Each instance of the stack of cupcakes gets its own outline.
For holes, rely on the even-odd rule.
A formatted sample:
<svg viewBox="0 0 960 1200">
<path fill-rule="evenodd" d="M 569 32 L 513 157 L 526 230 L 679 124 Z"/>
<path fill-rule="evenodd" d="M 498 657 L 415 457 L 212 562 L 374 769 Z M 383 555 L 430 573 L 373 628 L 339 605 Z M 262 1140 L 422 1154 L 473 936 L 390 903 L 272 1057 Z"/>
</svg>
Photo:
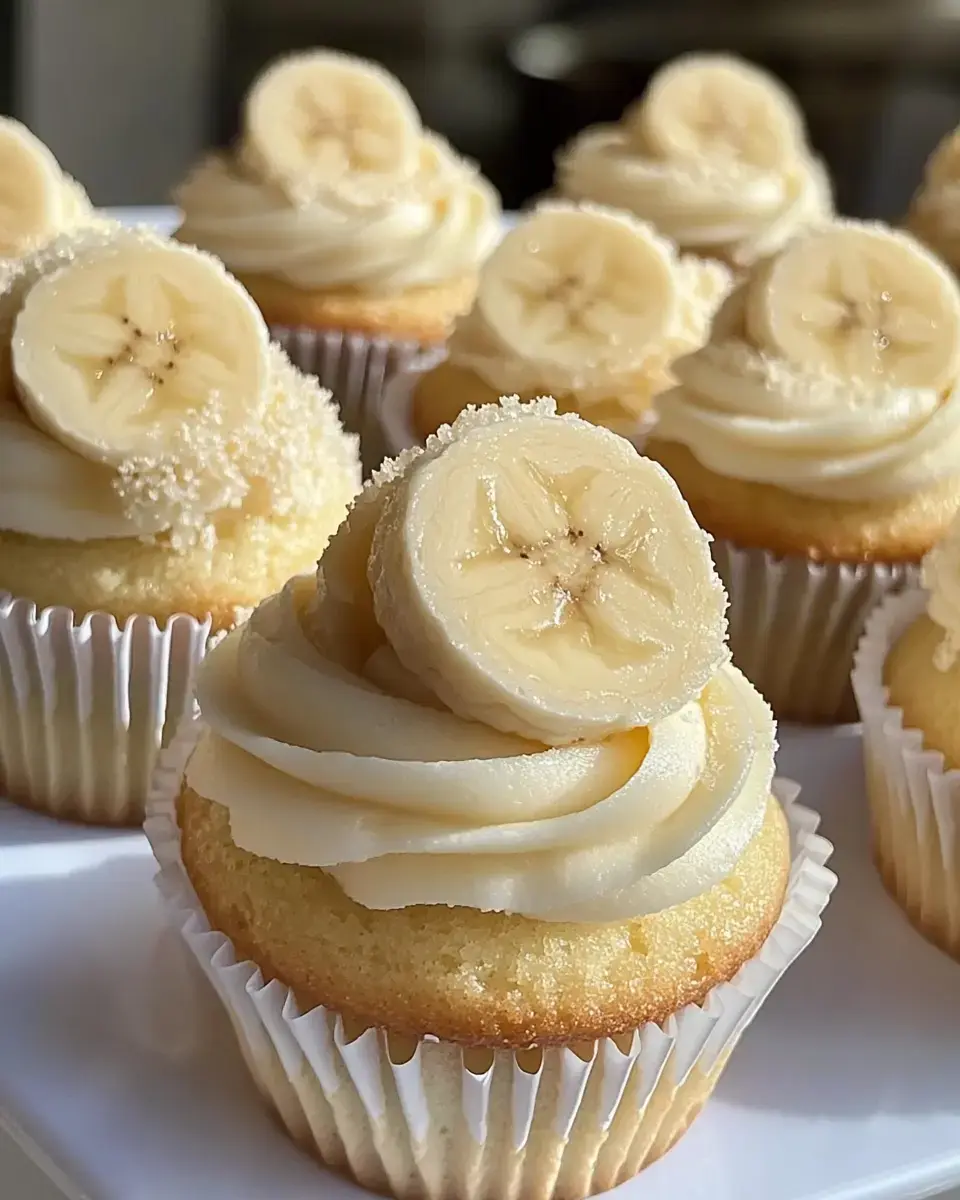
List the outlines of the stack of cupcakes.
<svg viewBox="0 0 960 1200">
<path fill-rule="evenodd" d="M 727 658 L 723 593 L 705 539 L 668 475 L 621 438 L 542 401 L 523 407 L 516 399 L 464 414 L 423 450 L 409 452 L 374 476 L 324 554 L 316 578 L 295 579 L 207 657 L 198 686 L 202 719 L 187 726 L 159 769 L 147 829 L 161 864 L 161 886 L 187 942 L 226 1005 L 253 1075 L 293 1136 L 326 1163 L 378 1191 L 467 1199 L 481 1195 L 576 1200 L 626 1180 L 669 1149 L 708 1098 L 739 1036 L 777 980 L 814 935 L 834 881 L 812 815 L 792 802 L 796 789 L 773 781 L 774 722 L 763 700 Z"/>
<path fill-rule="evenodd" d="M 454 320 L 472 304 L 478 267 L 500 237 L 500 207 L 496 191 L 440 138 L 425 131 L 411 98 L 396 79 L 375 64 L 320 49 L 277 61 L 255 82 L 246 100 L 242 138 L 231 152 L 207 157 L 175 193 L 184 217 L 177 238 L 218 255 L 258 302 L 272 332 L 300 368 L 317 376 L 336 396 L 346 427 L 363 435 L 385 382 L 416 355 L 442 343 Z"/>
<path fill-rule="evenodd" d="M 144 231 L 105 226 L 61 238 L 11 268 L 0 296 L 0 338 L 5 339 L 0 382 L 0 793 L 57 816 L 107 823 L 140 823 L 153 761 L 192 701 L 193 673 L 211 635 L 231 628 L 292 572 L 309 567 L 360 485 L 356 439 L 343 433 L 328 394 L 292 366 L 245 290 L 212 257 Z"/>
</svg>

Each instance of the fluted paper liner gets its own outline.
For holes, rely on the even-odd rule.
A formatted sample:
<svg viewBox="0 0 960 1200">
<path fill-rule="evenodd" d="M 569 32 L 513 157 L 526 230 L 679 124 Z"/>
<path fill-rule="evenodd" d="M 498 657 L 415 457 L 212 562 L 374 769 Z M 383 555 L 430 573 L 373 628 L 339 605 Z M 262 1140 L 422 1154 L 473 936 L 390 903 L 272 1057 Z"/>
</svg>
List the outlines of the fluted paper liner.
<svg viewBox="0 0 960 1200">
<path fill-rule="evenodd" d="M 404 369 L 397 372 L 384 388 L 379 404 L 377 445 L 382 448 L 383 457 L 395 457 L 408 448 L 425 444 L 416 427 L 413 414 L 413 391 L 420 375 L 436 366 L 443 360 L 444 354 L 441 348 L 428 355 L 415 356 Z M 638 420 L 635 428 L 627 438 L 641 451 L 655 424 L 656 414 L 652 409 L 645 419 Z"/>
<path fill-rule="evenodd" d="M 784 780 L 774 785 L 790 821 L 794 857 L 783 912 L 761 949 L 730 982 L 713 988 L 702 1005 L 690 1005 L 661 1025 L 650 1023 L 633 1033 L 589 1043 L 521 1051 L 468 1049 L 427 1037 L 415 1042 L 377 1029 L 351 1030 L 337 1013 L 320 1006 L 303 1013 L 292 991 L 277 980 L 266 982 L 254 963 L 239 960 L 228 938 L 211 930 L 182 864 L 175 806 L 185 764 L 201 726 L 195 721 L 160 758 L 144 826 L 160 865 L 158 881 L 172 920 L 223 1001 L 254 1080 L 298 1144 L 370 1189 L 430 1200 L 573 1200 L 616 1186 L 662 1155 L 686 1129 L 709 1095 L 734 1045 L 782 974 L 814 937 L 836 879 L 824 866 L 833 846 L 815 833 L 819 816 L 794 802 L 799 787 Z"/>
<path fill-rule="evenodd" d="M 890 706 L 888 692 L 883 683 L 883 668 L 888 652 L 904 630 L 926 610 L 927 594 L 918 588 L 900 596 L 890 597 L 871 615 L 856 653 L 853 686 L 862 721 L 866 780 L 877 865 L 886 886 L 922 934 L 953 957 L 960 959 L 960 770 L 946 770 L 943 754 L 925 747 L 922 731 L 904 727 L 902 709 Z"/>
<path fill-rule="evenodd" d="M 712 546 L 714 560 L 729 597 L 729 642 L 734 662 L 768 701 L 779 720 L 813 723 L 839 723 L 857 720 L 850 678 L 856 646 L 870 613 L 885 596 L 918 583 L 920 567 L 910 564 L 816 562 L 800 556 L 778 557 L 762 549 L 740 547 L 726 539 L 716 539 Z"/>
<path fill-rule="evenodd" d="M 202 623 L 189 615 L 176 615 L 160 627 L 151 616 L 133 616 L 121 626 L 109 613 L 97 612 L 78 619 L 69 607 L 38 609 L 32 602 L 0 592 L 0 794 L 55 817 L 109 825 L 140 825 L 158 751 L 172 741 L 192 699 L 195 672 L 210 636 L 210 619 Z"/>
<path fill-rule="evenodd" d="M 383 391 L 397 374 L 412 370 L 416 373 L 416 361 L 421 360 L 427 365 L 435 364 L 442 352 L 436 347 L 409 340 L 369 337 L 359 333 L 314 330 L 306 327 L 277 326 L 271 326 L 271 335 L 285 350 L 293 363 L 302 371 L 317 377 L 321 385 L 331 391 L 345 429 L 360 436 L 363 469 L 367 475 L 381 464 L 385 451 L 379 415 Z"/>
</svg>

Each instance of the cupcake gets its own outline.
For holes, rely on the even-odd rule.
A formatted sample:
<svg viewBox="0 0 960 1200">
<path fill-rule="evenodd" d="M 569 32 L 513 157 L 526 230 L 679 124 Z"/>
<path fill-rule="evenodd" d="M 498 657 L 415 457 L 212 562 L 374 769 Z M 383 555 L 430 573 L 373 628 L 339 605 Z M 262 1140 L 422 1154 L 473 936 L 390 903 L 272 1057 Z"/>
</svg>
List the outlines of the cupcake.
<svg viewBox="0 0 960 1200">
<path fill-rule="evenodd" d="M 0 159 L 5 165 L 3 169 L 5 181 L 4 201 L 0 214 L 0 267 L 5 259 L 16 259 L 39 249 L 59 235 L 99 221 L 84 189 L 63 171 L 51 151 L 22 124 L 13 118 L 0 116 Z"/>
<path fill-rule="evenodd" d="M 446 359 L 427 373 L 400 376 L 385 395 L 382 415 L 389 453 L 423 440 L 466 408 L 496 402 L 502 394 L 516 394 L 525 400 L 552 394 L 563 411 L 571 411 L 632 438 L 641 435 L 655 395 L 671 385 L 670 363 L 706 342 L 713 314 L 730 287 L 730 274 L 722 265 L 678 256 L 673 245 L 627 214 L 593 206 L 546 202 L 509 232 L 482 270 L 476 303 L 452 331 Z"/>
<path fill-rule="evenodd" d="M 869 612 L 884 594 L 916 579 L 921 556 L 944 534 L 960 504 L 960 288 L 942 264 L 907 235 L 874 224 L 838 222 L 798 238 L 740 285 L 717 316 L 710 345 L 674 366 L 680 385 L 658 399 L 660 420 L 648 452 L 670 470 L 700 523 L 715 537 L 714 558 L 730 595 L 731 645 L 735 659 L 784 720 L 849 721 L 856 715 L 849 683 L 852 655 Z"/>
<path fill-rule="evenodd" d="M 906 222 L 908 229 L 920 240 L 946 261 L 956 274 L 960 268 L 960 129 L 956 129 L 942 139 L 930 157 L 925 168 L 923 181 L 913 198 Z"/>
<path fill-rule="evenodd" d="M 500 237 L 500 200 L 491 185 L 437 136 L 424 130 L 411 98 L 397 80 L 376 64 L 318 49 L 274 62 L 255 82 L 246 100 L 241 141 L 230 152 L 213 154 L 200 163 L 175 193 L 184 218 L 177 237 L 216 254 L 250 291 L 276 336 L 301 368 L 315 374 L 337 395 L 346 425 L 363 434 L 365 411 L 393 370 L 417 350 L 443 342 L 456 317 L 472 304 L 478 267 Z"/>
<path fill-rule="evenodd" d="M 947 537 L 924 559 L 921 588 L 886 599 L 870 618 L 857 652 L 852 682 L 863 723 L 863 742 L 876 862 L 887 887 L 923 936 L 960 961 L 960 881 L 956 814 L 960 798 L 960 660 L 960 522 L 955 522 Z"/>
<path fill-rule="evenodd" d="M 558 154 L 556 186 L 561 195 L 627 210 L 655 227 L 685 251 L 726 262 L 741 271 L 780 249 L 794 234 L 825 219 L 832 211 L 831 190 L 825 168 L 808 147 L 803 118 L 794 98 L 776 80 L 753 65 L 728 56 L 695 54 L 678 58 L 656 73 L 642 96 L 626 110 L 618 124 L 587 128 Z"/>
<path fill-rule="evenodd" d="M 53 815 L 102 823 L 140 823 L 156 751 L 169 740 L 191 697 L 193 672 L 210 636 L 229 629 L 294 571 L 309 567 L 360 485 L 356 439 L 342 432 L 328 393 L 296 370 L 269 337 L 262 315 L 240 285 L 211 257 L 143 231 L 117 229 L 61 239 L 23 263 L 0 297 L 0 330 L 9 340 L 0 390 L 0 794 Z"/>
<path fill-rule="evenodd" d="M 316 579 L 296 579 L 211 652 L 199 676 L 201 719 L 185 729 L 159 767 L 146 828 L 161 863 L 161 887 L 191 948 L 221 995 L 259 1085 L 299 1143 L 367 1187 L 401 1196 L 579 1198 L 627 1179 L 670 1148 L 707 1099 L 738 1036 L 789 963 L 813 937 L 833 882 L 812 814 L 772 797 L 774 735 L 770 710 L 726 655 L 723 593 L 702 534 L 666 473 L 619 437 L 541 401 L 524 407 L 514 399 L 473 411 L 375 474 L 323 556 Z"/>
</svg>

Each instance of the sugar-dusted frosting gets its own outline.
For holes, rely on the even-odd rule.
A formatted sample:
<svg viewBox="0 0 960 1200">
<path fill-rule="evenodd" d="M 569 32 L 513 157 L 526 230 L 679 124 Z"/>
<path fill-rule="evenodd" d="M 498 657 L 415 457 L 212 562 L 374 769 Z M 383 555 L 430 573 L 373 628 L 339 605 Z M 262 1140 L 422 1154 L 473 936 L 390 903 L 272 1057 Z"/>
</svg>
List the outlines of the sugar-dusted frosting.
<svg viewBox="0 0 960 1200">
<path fill-rule="evenodd" d="M 106 228 L 63 239 L 9 271 L 0 296 L 0 337 L 3 348 L 0 399 L 0 529 L 42 538 L 86 541 L 91 539 L 168 536 L 173 543 L 215 539 L 219 520 L 239 514 L 293 516 L 335 499 L 345 505 L 360 485 L 356 439 L 343 433 L 329 392 L 296 370 L 279 347 L 270 348 L 269 384 L 261 401 L 224 437 L 216 395 L 198 410 L 186 414 L 176 437 L 152 458 L 137 457 L 111 464 L 93 460 L 32 422 L 16 398 L 9 359 L 10 335 L 17 312 L 37 279 L 117 238 L 151 238 L 150 233 Z"/>
</svg>

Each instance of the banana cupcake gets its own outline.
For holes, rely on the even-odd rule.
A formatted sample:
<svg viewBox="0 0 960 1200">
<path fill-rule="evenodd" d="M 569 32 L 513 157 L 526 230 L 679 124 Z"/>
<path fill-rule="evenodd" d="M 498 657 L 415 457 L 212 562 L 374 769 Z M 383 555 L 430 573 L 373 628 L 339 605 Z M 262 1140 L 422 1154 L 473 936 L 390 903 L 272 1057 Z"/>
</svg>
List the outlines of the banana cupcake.
<svg viewBox="0 0 960 1200">
<path fill-rule="evenodd" d="M 884 594 L 917 579 L 919 560 L 944 533 L 960 506 L 960 288 L 944 266 L 909 236 L 876 224 L 844 221 L 800 236 L 738 286 L 718 314 L 709 346 L 674 365 L 681 384 L 660 398 L 660 423 L 647 451 L 672 473 L 699 521 L 715 538 L 714 555 L 731 598 L 731 644 L 735 660 L 768 699 L 780 719 L 836 721 L 855 717 L 849 678 L 853 652 L 869 612 Z"/>
<path fill-rule="evenodd" d="M 246 100 L 241 142 L 229 152 L 205 158 L 175 193 L 184 216 L 177 237 L 216 254 L 253 294 L 273 332 L 298 364 L 335 392 L 348 427 L 363 433 L 364 413 L 396 366 L 419 349 L 443 342 L 457 316 L 471 306 L 479 267 L 500 236 L 500 200 L 491 185 L 440 138 L 424 130 L 412 99 L 396 79 L 373 63 L 322 49 L 282 59 L 269 67 L 254 84 Z"/>
<path fill-rule="evenodd" d="M 863 743 L 876 861 L 886 885 L 921 934 L 960 961 L 960 848 L 956 818 L 960 797 L 960 521 L 956 520 L 947 536 L 923 561 L 922 588 L 886 599 L 871 616 L 857 651 L 853 684 L 863 724 Z"/>
<path fill-rule="evenodd" d="M 644 94 L 625 111 L 619 123 L 586 128 L 557 157 L 557 190 L 564 196 L 624 209 L 649 222 L 684 251 L 723 261 L 741 271 L 781 248 L 796 232 L 823 221 L 833 210 L 828 174 L 808 145 L 802 114 L 794 98 L 778 81 L 752 64 L 724 55 L 696 54 L 680 57 L 656 73 Z"/>
<path fill-rule="evenodd" d="M 327 1164 L 377 1191 L 468 1200 L 476 1195 L 574 1200 L 626 1180 L 670 1148 L 708 1097 L 738 1036 L 776 980 L 813 936 L 833 882 L 812 814 L 773 797 L 774 724 L 766 704 L 727 659 L 723 593 L 703 535 L 667 474 L 619 437 L 541 401 L 524 407 L 515 399 L 473 411 L 375 475 L 322 557 L 316 579 L 296 579 L 210 654 L 198 681 L 202 720 L 186 728 L 159 769 L 147 825 L 178 925 L 230 1011 L 252 1072 L 293 1135 Z"/>
<path fill-rule="evenodd" d="M 143 231 L 117 229 L 61 239 L 19 264 L 0 297 L 0 335 L 9 339 L 0 386 L 0 794 L 54 815 L 104 823 L 139 823 L 156 750 L 168 741 L 191 696 L 193 672 L 211 634 L 227 630 L 294 571 L 307 569 L 340 521 L 360 482 L 356 439 L 342 432 L 328 393 L 297 371 L 270 338 L 262 316 L 242 287 L 210 256 Z"/>
<path fill-rule="evenodd" d="M 4 164 L 4 201 L 0 209 L 0 266 L 3 259 L 16 259 L 39 249 L 59 235 L 99 221 L 84 189 L 63 171 L 49 148 L 21 123 L 13 118 L 0 116 L 0 159 Z"/>
<path fill-rule="evenodd" d="M 458 322 L 449 341 L 447 359 L 426 374 L 400 376 L 384 396 L 382 419 L 390 454 L 424 439 L 467 407 L 496 402 L 502 394 L 516 394 L 527 400 L 548 394 L 556 398 L 562 411 L 576 411 L 589 420 L 636 439 L 644 432 L 654 396 L 672 384 L 671 362 L 705 343 L 713 315 L 730 287 L 731 275 L 722 265 L 678 256 L 673 245 L 627 214 L 594 206 L 546 202 L 509 232 L 481 271 L 477 298 L 472 310 Z"/>
</svg>

